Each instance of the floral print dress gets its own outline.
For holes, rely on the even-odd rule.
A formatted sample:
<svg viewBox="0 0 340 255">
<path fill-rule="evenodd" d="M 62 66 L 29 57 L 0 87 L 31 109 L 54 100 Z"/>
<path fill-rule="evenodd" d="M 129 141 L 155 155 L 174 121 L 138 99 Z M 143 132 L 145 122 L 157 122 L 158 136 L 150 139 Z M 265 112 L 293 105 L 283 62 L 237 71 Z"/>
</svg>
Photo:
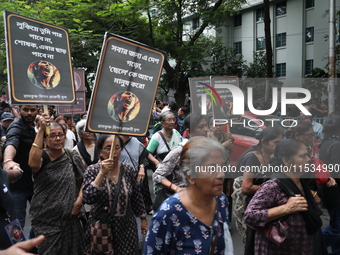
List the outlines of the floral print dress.
<svg viewBox="0 0 340 255">
<path fill-rule="evenodd" d="M 223 194 L 217 198 L 217 206 L 212 226 L 208 226 L 200 221 L 185 208 L 180 199 L 177 192 L 166 200 L 165 200 L 153 217 L 146 238 L 144 248 L 144 255 L 164 254 L 180 254 L 187 255 L 198 254 L 205 255 L 210 254 L 210 248 L 212 247 L 216 237 L 218 236 L 217 243 L 213 254 L 232 254 L 232 244 L 229 230 L 227 222 L 228 216 L 228 202 L 227 197 Z"/>
</svg>

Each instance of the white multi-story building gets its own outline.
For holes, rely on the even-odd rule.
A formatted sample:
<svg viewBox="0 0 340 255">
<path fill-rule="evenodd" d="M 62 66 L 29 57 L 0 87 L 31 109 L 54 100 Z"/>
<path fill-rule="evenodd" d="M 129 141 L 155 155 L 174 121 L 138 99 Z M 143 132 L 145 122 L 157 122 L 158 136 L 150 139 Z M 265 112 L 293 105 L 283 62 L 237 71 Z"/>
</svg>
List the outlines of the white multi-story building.
<svg viewBox="0 0 340 255">
<path fill-rule="evenodd" d="M 271 34 L 273 53 L 273 60 L 274 70 L 276 77 L 293 77 L 300 78 L 311 73 L 311 70 L 316 67 L 324 69 L 328 62 L 328 42 L 326 38 L 329 30 L 329 0 L 288 0 L 284 1 L 270 1 Z M 239 14 L 228 18 L 223 26 L 217 29 L 218 35 L 222 37 L 224 44 L 229 47 L 236 47 L 238 52 L 243 54 L 245 60 L 249 63 L 253 61 L 253 51 L 265 50 L 264 25 L 264 8 L 262 0 L 248 0 L 248 4 L 243 7 Z"/>
</svg>

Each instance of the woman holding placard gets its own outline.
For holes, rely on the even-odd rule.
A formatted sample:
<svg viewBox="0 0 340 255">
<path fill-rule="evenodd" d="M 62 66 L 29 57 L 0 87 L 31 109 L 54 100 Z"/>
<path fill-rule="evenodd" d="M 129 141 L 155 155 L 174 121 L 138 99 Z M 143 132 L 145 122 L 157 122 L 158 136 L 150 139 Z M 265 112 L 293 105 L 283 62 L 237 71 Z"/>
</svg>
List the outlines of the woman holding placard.
<svg viewBox="0 0 340 255">
<path fill-rule="evenodd" d="M 36 235 L 45 235 L 45 240 L 42 244 L 38 245 L 38 252 L 42 255 L 58 254 L 79 255 L 83 255 L 85 246 L 83 230 L 78 215 L 82 205 L 82 198 L 80 188 L 76 184 L 76 176 L 82 176 L 83 169 L 74 166 L 82 166 L 80 158 L 76 152 L 65 151 L 64 147 L 66 131 L 61 124 L 54 122 L 50 123 L 48 136 L 46 134 L 47 124 L 49 121 L 49 116 L 45 113 L 40 117 L 41 123 L 33 144 L 30 151 L 28 164 L 32 168 L 34 181 L 34 195 L 31 202 L 30 213 L 33 228 Z"/>
<path fill-rule="evenodd" d="M 104 223 L 105 218 L 110 226 L 112 233 L 112 242 L 113 250 L 115 255 L 138 254 L 138 242 L 137 227 L 135 217 L 136 216 L 141 218 L 141 230 L 143 235 L 145 235 L 148 227 L 145 208 L 141 192 L 137 183 L 133 167 L 129 164 L 123 163 L 118 161 L 124 144 L 121 138 L 117 136 L 101 135 L 97 141 L 97 146 L 100 156 L 100 162 L 92 165 L 88 167 L 84 176 L 84 181 L 83 192 L 84 202 L 92 205 L 89 218 L 89 222 L 93 230 L 95 222 Z M 104 254 L 94 242 L 91 243 L 91 254 Z M 94 240 L 94 236 L 89 232 L 91 240 Z"/>
</svg>

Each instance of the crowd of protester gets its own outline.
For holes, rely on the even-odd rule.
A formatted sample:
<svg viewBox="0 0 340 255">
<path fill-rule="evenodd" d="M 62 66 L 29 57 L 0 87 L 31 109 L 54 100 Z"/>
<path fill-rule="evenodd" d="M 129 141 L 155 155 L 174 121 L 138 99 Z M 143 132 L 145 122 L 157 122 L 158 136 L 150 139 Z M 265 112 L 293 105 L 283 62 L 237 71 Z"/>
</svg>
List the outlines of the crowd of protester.
<svg viewBox="0 0 340 255">
<path fill-rule="evenodd" d="M 17 107 L 2 107 L 1 115 L 2 167 L 0 174 L 1 195 L 0 206 L 0 254 L 113 254 L 102 250 L 106 244 L 117 254 L 234 254 L 232 238 L 230 233 L 232 216 L 236 217 L 237 229 L 243 238 L 245 255 L 289 254 L 318 255 L 329 254 L 340 255 L 340 147 L 340 112 L 328 113 L 327 102 L 315 100 L 307 107 L 313 115 L 305 116 L 296 108 L 291 108 L 288 115 L 297 119 L 297 125 L 283 133 L 274 127 L 267 127 L 257 136 L 258 144 L 247 149 L 239 158 L 237 168 L 241 176 L 235 179 L 224 172 L 211 171 L 211 167 L 230 166 L 229 156 L 233 151 L 234 136 L 222 125 L 213 125 L 213 120 L 198 113 L 191 113 L 188 104 L 179 108 L 175 102 L 164 103 L 160 100 L 156 100 L 151 115 L 154 124 L 146 145 L 138 137 L 89 133 L 85 130 L 86 113 L 77 120 L 71 115 L 57 115 L 52 107 L 45 114 L 38 105 L 21 105 Z M 26 217 L 31 219 L 28 240 L 12 245 L 4 227 L 17 218 L 20 226 L 24 230 Z M 287 239 L 279 246 L 264 235 L 262 230 L 282 220 L 288 225 L 286 232 Z M 104 244 L 93 243 L 97 234 L 92 231 L 97 222 L 111 225 L 111 238 Z M 322 230 L 321 216 L 323 207 L 327 209 L 330 221 L 328 226 Z M 264 167 L 275 167 L 288 170 L 278 173 L 263 172 Z M 233 205 L 237 186 L 244 198 Z M 152 170 L 152 184 L 148 182 L 147 169 Z M 264 102 L 255 107 L 260 110 L 269 106 Z M 25 215 L 28 201 L 30 205 L 29 215 Z M 282 116 L 279 107 L 274 115 Z"/>
</svg>

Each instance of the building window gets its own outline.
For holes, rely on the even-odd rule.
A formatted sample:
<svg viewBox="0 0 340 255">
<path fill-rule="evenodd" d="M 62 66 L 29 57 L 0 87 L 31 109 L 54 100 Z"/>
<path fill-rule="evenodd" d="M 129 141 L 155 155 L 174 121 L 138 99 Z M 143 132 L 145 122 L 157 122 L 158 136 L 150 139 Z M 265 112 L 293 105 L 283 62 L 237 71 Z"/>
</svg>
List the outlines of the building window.
<svg viewBox="0 0 340 255">
<path fill-rule="evenodd" d="M 276 37 L 276 47 L 282 47 L 286 46 L 286 33 L 279 33 L 281 34 L 277 34 Z"/>
<path fill-rule="evenodd" d="M 314 27 L 308 27 L 310 28 L 306 28 L 306 42 L 313 42 L 314 40 Z"/>
<path fill-rule="evenodd" d="M 264 9 L 263 8 L 261 9 L 256 10 L 256 21 L 258 22 L 259 21 L 263 21 L 264 19 Z"/>
<path fill-rule="evenodd" d="M 306 60 L 305 65 L 305 74 L 307 75 L 312 74 L 313 66 L 313 60 Z"/>
<path fill-rule="evenodd" d="M 242 15 L 235 15 L 234 18 L 234 27 L 237 27 L 242 25 Z"/>
<path fill-rule="evenodd" d="M 285 77 L 286 75 L 286 63 L 279 63 L 281 64 L 276 64 L 276 77 Z"/>
<path fill-rule="evenodd" d="M 286 2 L 281 2 L 283 3 L 278 3 L 276 6 L 276 16 L 278 16 L 285 15 L 286 13 Z"/>
<path fill-rule="evenodd" d="M 242 42 L 236 42 L 235 41 L 234 46 L 236 50 L 237 55 L 238 54 L 242 54 Z"/>
<path fill-rule="evenodd" d="M 265 48 L 265 37 L 258 37 L 256 40 L 256 50 L 264 50 Z"/>
<path fill-rule="evenodd" d="M 315 6 L 315 0 L 306 0 L 306 9 L 309 8 L 311 8 Z"/>
<path fill-rule="evenodd" d="M 192 21 L 192 27 L 193 29 L 197 29 L 199 26 L 199 18 L 194 18 Z"/>
</svg>

